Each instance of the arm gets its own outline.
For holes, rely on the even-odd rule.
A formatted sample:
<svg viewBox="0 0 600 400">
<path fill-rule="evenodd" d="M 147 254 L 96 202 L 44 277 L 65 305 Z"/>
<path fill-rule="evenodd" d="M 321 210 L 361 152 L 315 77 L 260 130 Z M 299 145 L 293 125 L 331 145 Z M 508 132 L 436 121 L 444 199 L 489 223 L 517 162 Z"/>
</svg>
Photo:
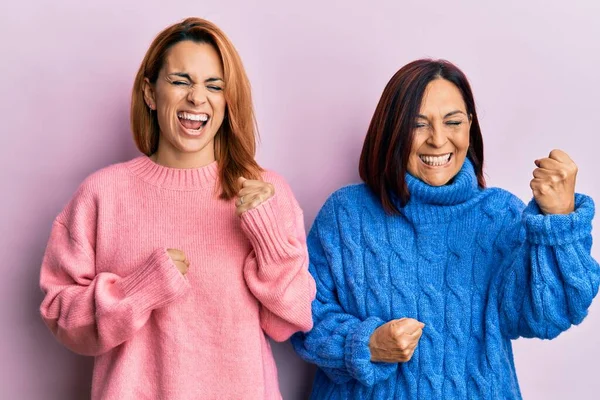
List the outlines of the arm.
<svg viewBox="0 0 600 400">
<path fill-rule="evenodd" d="M 85 355 L 95 356 L 106 352 L 128 340 L 145 324 L 152 310 L 168 304 L 183 294 L 188 286 L 187 281 L 174 266 L 165 249 L 157 249 L 131 275 L 123 277 L 105 272 L 96 274 L 94 250 L 95 232 L 95 209 L 92 201 L 82 201 L 81 196 L 76 198 L 54 223 L 41 268 L 40 285 L 45 295 L 40 309 L 43 320 L 59 341 L 74 352 Z"/>
<path fill-rule="evenodd" d="M 544 215 L 534 199 L 523 211 L 523 203 L 513 198 L 508 207 L 509 222 L 507 227 L 499 238 L 500 257 L 504 260 L 504 266 L 498 279 L 498 293 L 500 326 L 503 334 L 512 339 L 521 336 L 525 337 L 554 338 L 574 324 L 578 324 L 583 320 L 592 301 L 597 293 L 600 280 L 600 268 L 590 254 L 592 242 L 591 231 L 591 223 L 594 213 L 594 205 L 591 198 L 581 195 L 575 195 L 575 211 L 565 215 Z"/>
<path fill-rule="evenodd" d="M 277 341 L 286 341 L 293 333 L 312 329 L 311 303 L 315 295 L 315 283 L 308 271 L 308 260 L 302 211 L 298 205 L 291 191 L 285 182 L 276 182 L 274 196 L 242 214 L 241 219 L 242 228 L 252 245 L 253 250 L 245 261 L 244 276 L 248 287 L 261 304 L 260 315 L 261 326 L 267 335 Z"/>
<path fill-rule="evenodd" d="M 316 280 L 317 288 L 317 296 L 312 306 L 314 323 L 314 327 L 311 332 L 297 334 L 291 339 L 296 351 L 303 359 L 320 367 L 334 383 L 342 384 L 354 379 L 366 386 L 371 386 L 390 377 L 397 369 L 397 363 L 388 363 L 372 362 L 369 341 L 375 330 L 387 322 L 377 317 L 370 317 L 363 320 L 345 311 L 340 302 L 338 296 L 351 295 L 337 290 L 336 281 L 344 278 L 344 268 L 342 264 L 336 216 L 331 197 L 319 214 L 309 235 L 308 242 L 310 257 L 310 271 Z"/>
</svg>

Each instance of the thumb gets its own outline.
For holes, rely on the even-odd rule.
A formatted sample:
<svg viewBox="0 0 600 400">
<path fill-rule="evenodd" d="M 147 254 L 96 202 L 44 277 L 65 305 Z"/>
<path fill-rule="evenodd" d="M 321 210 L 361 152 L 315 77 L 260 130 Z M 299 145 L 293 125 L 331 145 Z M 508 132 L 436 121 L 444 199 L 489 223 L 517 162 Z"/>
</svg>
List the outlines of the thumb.
<svg viewBox="0 0 600 400">
<path fill-rule="evenodd" d="M 241 176 L 237 179 L 238 187 L 237 191 L 238 190 L 239 191 L 244 188 L 244 184 L 247 180 L 247 179 Z"/>
<path fill-rule="evenodd" d="M 400 329 L 400 333 L 411 334 L 412 334 L 423 327 L 422 323 L 416 320 L 411 318 L 408 318 L 402 321 L 402 325 Z"/>
</svg>

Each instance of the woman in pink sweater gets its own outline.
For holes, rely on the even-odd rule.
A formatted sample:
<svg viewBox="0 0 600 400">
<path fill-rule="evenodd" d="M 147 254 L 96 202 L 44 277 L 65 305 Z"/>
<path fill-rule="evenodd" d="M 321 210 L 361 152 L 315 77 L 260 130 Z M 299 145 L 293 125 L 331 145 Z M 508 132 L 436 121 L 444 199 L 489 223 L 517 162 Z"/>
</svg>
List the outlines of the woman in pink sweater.
<svg viewBox="0 0 600 400">
<path fill-rule="evenodd" d="M 125 400 L 158 399 L 281 399 L 274 360 L 265 334 L 277 341 L 284 341 L 295 331 L 308 331 L 312 328 L 311 303 L 315 295 L 315 284 L 309 273 L 302 212 L 286 182 L 275 173 L 262 170 L 255 161 L 255 123 L 248 80 L 237 52 L 222 31 L 208 21 L 191 17 L 162 31 L 150 46 L 137 75 L 132 95 L 131 124 L 136 144 L 144 156 L 106 168 L 89 176 L 54 222 L 41 270 L 41 287 L 45 294 L 41 307 L 42 317 L 58 340 L 74 352 L 95 357 L 92 398 Z"/>
</svg>

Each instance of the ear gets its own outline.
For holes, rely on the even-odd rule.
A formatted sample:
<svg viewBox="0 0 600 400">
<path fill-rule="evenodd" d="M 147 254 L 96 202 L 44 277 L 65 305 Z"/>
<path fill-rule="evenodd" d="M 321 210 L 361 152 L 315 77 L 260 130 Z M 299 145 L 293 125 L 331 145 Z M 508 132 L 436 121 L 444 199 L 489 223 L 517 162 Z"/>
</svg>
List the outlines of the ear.
<svg viewBox="0 0 600 400">
<path fill-rule="evenodd" d="M 154 85 L 150 82 L 148 78 L 144 78 L 143 90 L 144 94 L 144 99 L 148 107 L 152 110 L 156 110 L 156 105 L 155 94 Z"/>
</svg>

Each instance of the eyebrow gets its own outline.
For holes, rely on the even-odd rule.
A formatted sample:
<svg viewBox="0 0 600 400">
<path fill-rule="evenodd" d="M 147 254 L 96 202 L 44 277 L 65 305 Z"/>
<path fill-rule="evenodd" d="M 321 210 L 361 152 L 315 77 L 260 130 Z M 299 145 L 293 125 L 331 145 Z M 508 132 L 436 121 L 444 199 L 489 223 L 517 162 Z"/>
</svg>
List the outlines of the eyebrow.
<svg viewBox="0 0 600 400">
<path fill-rule="evenodd" d="M 190 81 L 190 82 L 194 82 L 193 81 L 189 74 L 181 72 L 176 72 L 168 74 L 168 76 L 176 76 L 184 78 Z M 207 83 L 220 81 L 223 82 L 225 81 L 221 78 L 217 77 L 211 77 L 207 79 L 203 82 Z"/>
<path fill-rule="evenodd" d="M 464 112 L 460 110 L 456 110 L 448 113 L 444 116 L 444 119 L 455 115 L 458 114 L 462 114 L 466 116 L 467 114 Z M 427 119 L 429 118 L 424 115 L 420 114 L 416 117 L 419 118 L 423 119 Z"/>
</svg>

